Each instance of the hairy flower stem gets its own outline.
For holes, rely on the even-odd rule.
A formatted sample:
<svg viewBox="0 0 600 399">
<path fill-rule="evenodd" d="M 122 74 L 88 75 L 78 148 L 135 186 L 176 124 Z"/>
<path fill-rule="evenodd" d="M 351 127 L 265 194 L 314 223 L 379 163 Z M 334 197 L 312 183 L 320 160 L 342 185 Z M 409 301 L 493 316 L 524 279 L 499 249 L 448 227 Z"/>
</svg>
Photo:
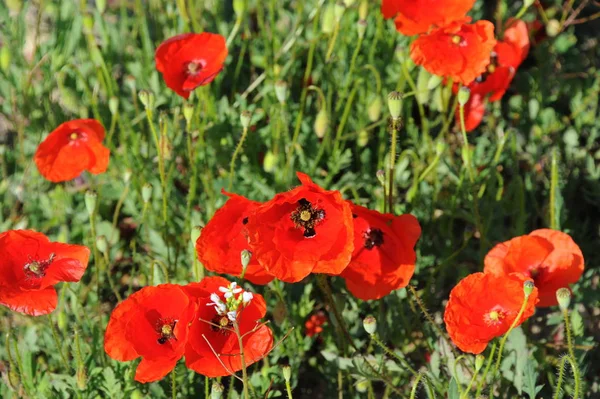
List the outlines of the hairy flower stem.
<svg viewBox="0 0 600 399">
<path fill-rule="evenodd" d="M 176 387 L 176 368 L 175 366 L 171 372 L 171 385 L 172 395 L 172 399 L 176 399 L 177 394 Z"/>
<path fill-rule="evenodd" d="M 369 337 L 371 337 L 372 341 L 380 347 L 386 353 L 390 356 L 399 361 L 411 374 L 419 379 L 419 373 L 409 364 L 407 360 L 403 358 L 398 355 L 384 344 L 379 338 L 377 334 L 373 334 Z"/>
<path fill-rule="evenodd" d="M 576 357 L 575 358 L 574 348 L 572 340 L 572 335 L 571 328 L 569 320 L 569 313 L 567 308 L 563 312 L 563 316 L 565 324 L 565 328 L 567 339 L 568 348 L 570 359 L 575 385 L 575 392 L 572 399 L 577 399 L 579 395 L 580 376 L 580 372 Z"/>
<path fill-rule="evenodd" d="M 478 384 L 475 397 L 478 398 L 482 391 L 484 385 L 486 381 L 487 375 L 491 367 L 493 360 L 496 348 L 496 342 L 494 342 L 492 346 L 484 372 L 480 381 Z"/>
<path fill-rule="evenodd" d="M 391 135 L 390 154 L 388 174 L 388 212 L 394 214 L 394 174 L 396 158 L 397 137 L 397 133 L 400 122 L 398 118 L 392 120 Z"/>
<path fill-rule="evenodd" d="M 469 398 L 469 394 L 473 385 L 474 381 L 475 381 L 478 374 L 479 370 L 476 369 L 468 385 L 466 390 L 462 396 L 461 394 L 461 399 L 467 399 Z"/>
<path fill-rule="evenodd" d="M 230 170 L 229 179 L 228 190 L 231 191 L 233 186 L 233 182 L 235 163 L 238 156 L 241 151 L 242 148 L 247 136 L 248 131 L 248 127 L 244 127 L 242 135 L 235 150 L 230 163 Z"/>
<path fill-rule="evenodd" d="M 562 392 L 562 385 L 564 378 L 564 372 L 567 361 L 570 364 L 573 372 L 574 378 L 575 388 L 573 395 L 573 399 L 579 399 L 579 391 L 580 389 L 579 384 L 578 373 L 576 377 L 576 369 L 578 370 L 577 364 L 571 359 L 570 355 L 566 355 L 561 358 L 559 366 L 559 373 L 555 390 L 555 395 L 554 393 L 553 399 L 560 399 Z"/>
<path fill-rule="evenodd" d="M 67 359 L 67 358 L 62 349 L 62 345 L 55 326 L 50 315 L 47 316 L 47 317 L 51 330 L 53 338 L 57 348 L 56 348 L 67 371 L 71 371 L 71 368 Z"/>
<path fill-rule="evenodd" d="M 234 321 L 233 324 L 234 330 L 237 337 L 240 350 L 240 354 L 242 370 L 243 390 L 243 399 L 249 399 L 250 397 L 248 389 L 248 384 L 249 384 L 247 372 L 247 368 L 245 360 L 244 350 L 243 346 L 242 337 L 237 321 Z"/>
<path fill-rule="evenodd" d="M 165 170 L 164 159 L 158 132 L 157 131 L 152 118 L 153 118 L 152 110 L 148 107 L 146 107 L 146 114 L 148 122 L 155 144 L 157 152 L 159 167 L 159 175 L 161 183 L 162 193 L 162 212 L 163 220 L 166 227 L 167 221 L 167 194 L 166 175 Z"/>
<path fill-rule="evenodd" d="M 285 381 L 285 382 L 288 399 L 293 399 L 291 387 L 290 381 L 288 380 Z"/>
</svg>

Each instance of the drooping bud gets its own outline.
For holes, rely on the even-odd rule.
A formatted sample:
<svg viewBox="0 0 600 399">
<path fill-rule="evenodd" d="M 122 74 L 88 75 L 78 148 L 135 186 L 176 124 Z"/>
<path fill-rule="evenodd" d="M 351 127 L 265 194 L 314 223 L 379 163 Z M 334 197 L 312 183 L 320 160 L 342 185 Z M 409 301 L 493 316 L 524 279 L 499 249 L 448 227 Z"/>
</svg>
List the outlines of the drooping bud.
<svg viewBox="0 0 600 399">
<path fill-rule="evenodd" d="M 358 36 L 361 40 L 364 36 L 367 28 L 367 24 L 366 20 L 359 20 L 357 23 L 357 30 Z"/>
<path fill-rule="evenodd" d="M 550 19 L 552 20 L 549 20 L 546 26 L 546 32 L 549 37 L 556 37 L 561 31 L 561 25 L 559 21 L 555 19 Z"/>
<path fill-rule="evenodd" d="M 322 32 L 329 35 L 329 34 L 333 33 L 335 26 L 335 5 L 328 4 L 324 9 L 322 16 L 321 24 L 321 28 Z"/>
<path fill-rule="evenodd" d="M 393 119 L 397 119 L 400 117 L 402 109 L 402 98 L 403 98 L 402 94 L 396 91 L 394 91 L 388 94 L 388 105 L 390 114 Z"/>
<path fill-rule="evenodd" d="M 152 194 L 152 190 L 153 188 L 151 184 L 149 183 L 147 183 L 142 186 L 142 198 L 144 202 L 144 203 L 148 203 L 150 201 Z"/>
<path fill-rule="evenodd" d="M 103 14 L 106 8 L 107 3 L 106 0 L 96 0 L 95 3 L 96 3 L 96 7 L 97 9 L 100 14 Z"/>
<path fill-rule="evenodd" d="M 241 263 L 243 270 L 247 270 L 246 269 L 250 262 L 252 257 L 252 253 L 249 250 L 245 249 L 243 250 L 242 250 L 240 255 L 241 259 Z"/>
<path fill-rule="evenodd" d="M 383 170 L 379 170 L 376 172 L 376 176 L 381 185 L 385 186 L 385 171 Z"/>
<path fill-rule="evenodd" d="M 155 98 L 153 93 L 147 90 L 141 90 L 138 95 L 139 99 L 146 109 L 150 109 L 150 110 L 154 108 L 154 102 Z"/>
<path fill-rule="evenodd" d="M 372 335 L 376 333 L 377 327 L 377 322 L 374 316 L 367 316 L 363 321 L 363 326 L 366 332 L 370 335 Z"/>
<path fill-rule="evenodd" d="M 264 171 L 268 173 L 272 173 L 276 170 L 278 162 L 278 157 L 271 151 L 267 151 L 263 160 L 263 167 Z"/>
<path fill-rule="evenodd" d="M 368 117 L 370 121 L 371 122 L 375 122 L 379 120 L 381 116 L 382 102 L 382 101 L 381 97 L 377 95 L 373 98 L 368 106 L 367 111 Z"/>
<path fill-rule="evenodd" d="M 192 103 L 186 102 L 183 107 L 183 112 L 184 118 L 186 121 L 188 127 L 191 123 L 194 113 L 194 106 Z"/>
<path fill-rule="evenodd" d="M 281 80 L 280 80 L 275 83 L 275 90 L 276 96 L 280 104 L 285 104 L 288 96 L 288 85 L 285 81 Z"/>
<path fill-rule="evenodd" d="M 433 90 L 437 88 L 443 80 L 443 78 L 437 75 L 431 75 L 431 76 L 429 79 L 427 86 L 428 90 Z"/>
<path fill-rule="evenodd" d="M 369 4 L 368 0 L 362 0 L 359 6 L 358 11 L 359 19 L 364 20 L 366 20 L 368 15 L 368 10 Z"/>
<path fill-rule="evenodd" d="M 569 308 L 571 297 L 571 293 L 569 289 L 567 288 L 561 288 L 556 291 L 556 297 L 560 308 L 563 312 L 567 310 Z"/>
<path fill-rule="evenodd" d="M 117 114 L 118 111 L 119 101 L 118 97 L 112 96 L 109 100 L 108 102 L 109 110 L 113 116 Z"/>
<path fill-rule="evenodd" d="M 85 194 L 85 204 L 88 214 L 88 215 L 92 216 L 95 213 L 96 209 L 97 199 L 97 195 L 94 191 L 88 190 Z"/>
<path fill-rule="evenodd" d="M 217 382 L 213 382 L 212 384 L 211 393 L 211 399 L 221 399 L 224 391 L 224 386 L 221 384 Z"/>
<path fill-rule="evenodd" d="M 96 239 L 96 245 L 98 249 L 102 254 L 106 254 L 108 250 L 108 245 L 106 237 L 103 235 L 98 235 Z"/>
<path fill-rule="evenodd" d="M 233 8 L 234 12 L 238 18 L 241 18 L 245 10 L 245 5 L 246 1 L 244 0 L 234 0 L 233 3 Z"/>
<path fill-rule="evenodd" d="M 316 117 L 314 125 L 314 129 L 316 134 L 318 138 L 323 138 L 325 135 L 329 126 L 329 118 L 328 113 L 325 107 L 322 108 L 318 113 Z"/>
<path fill-rule="evenodd" d="M 282 367 L 282 370 L 283 376 L 286 382 L 289 382 L 291 378 L 291 367 L 288 365 L 286 365 Z"/>
<path fill-rule="evenodd" d="M 246 129 L 250 126 L 250 124 L 252 116 L 251 112 L 245 110 L 241 112 L 240 117 L 240 121 L 243 128 Z"/>
<path fill-rule="evenodd" d="M 337 1 L 334 7 L 335 15 L 335 20 L 338 24 L 340 22 L 342 17 L 344 13 L 346 8 L 343 1 Z"/>
<path fill-rule="evenodd" d="M 475 368 L 477 372 L 481 369 L 485 360 L 485 357 L 482 355 L 480 354 L 476 356 L 475 361 Z"/>
<path fill-rule="evenodd" d="M 535 287 L 534 283 L 532 280 L 528 280 L 524 282 L 523 287 L 525 298 L 528 298 L 531 294 L 533 291 Z"/>
<path fill-rule="evenodd" d="M 466 105 L 470 98 L 470 90 L 469 88 L 465 86 L 461 86 L 458 92 L 458 101 L 459 105 L 464 106 Z"/>
</svg>

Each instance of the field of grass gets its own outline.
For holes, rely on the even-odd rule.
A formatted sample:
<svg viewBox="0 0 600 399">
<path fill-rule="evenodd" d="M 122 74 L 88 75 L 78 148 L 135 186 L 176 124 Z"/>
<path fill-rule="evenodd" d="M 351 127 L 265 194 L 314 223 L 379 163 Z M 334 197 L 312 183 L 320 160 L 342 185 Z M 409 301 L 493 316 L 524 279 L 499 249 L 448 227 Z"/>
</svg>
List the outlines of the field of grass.
<svg viewBox="0 0 600 399">
<path fill-rule="evenodd" d="M 530 48 L 501 100 L 486 103 L 483 121 L 468 133 L 461 128 L 459 111 L 465 90 L 453 90 L 453 79 L 437 79 L 410 58 L 411 45 L 418 37 L 399 34 L 392 19 L 383 19 L 380 1 L 285 0 L 1 0 L 0 5 L 0 233 L 22 229 L 39 231 L 54 241 L 87 246 L 92 254 L 81 281 L 57 283 L 58 305 L 49 315 L 31 316 L 0 306 L 0 398 L 13 398 L 444 398 L 496 397 L 507 398 L 600 397 L 600 112 L 600 2 L 587 0 L 477 1 L 469 13 L 473 21 L 490 20 L 498 37 L 516 15 L 527 23 Z M 381 299 L 360 300 L 337 273 L 312 274 L 294 281 L 280 277 L 263 286 L 223 273 L 266 304 L 265 325 L 273 334 L 273 348 L 235 376 L 208 378 L 187 368 L 183 359 L 168 376 L 147 384 L 134 380 L 138 360 L 121 362 L 106 354 L 104 343 L 108 321 L 117 304 L 142 288 L 167 283 L 185 285 L 216 274 L 199 261 L 195 240 L 227 199 L 222 189 L 263 203 L 300 185 L 296 172 L 308 174 L 316 184 L 368 209 L 399 215 L 413 214 L 420 226 L 414 275 Z M 484 360 L 458 349 L 448 335 L 444 315 L 451 290 L 466 276 L 483 271 L 486 255 L 497 244 L 545 227 L 569 234 L 584 254 L 585 268 L 572 289 L 569 307 L 540 307 L 520 325 L 498 334 L 482 353 Z M 77 119 L 95 119 L 105 127 L 103 143 L 110 151 L 109 167 L 102 173 L 83 172 L 74 179 L 53 183 L 41 174 L 33 158 L 41 142 L 62 123 Z M 229 52 L 221 72 L 211 82 L 194 89 L 187 101 L 168 87 L 157 68 L 154 51 L 167 39 L 186 32 L 222 34 Z M 8 270 L 14 251 L 0 237 L 0 297 L 0 304 L 9 289 Z M 377 319 L 376 334 L 366 332 L 362 321 L 369 315 Z M 214 237 L 225 240 L 231 226 L 222 224 Z M 404 94 L 395 103 L 392 92 Z M 267 216 L 248 225 L 266 223 Z"/>
</svg>

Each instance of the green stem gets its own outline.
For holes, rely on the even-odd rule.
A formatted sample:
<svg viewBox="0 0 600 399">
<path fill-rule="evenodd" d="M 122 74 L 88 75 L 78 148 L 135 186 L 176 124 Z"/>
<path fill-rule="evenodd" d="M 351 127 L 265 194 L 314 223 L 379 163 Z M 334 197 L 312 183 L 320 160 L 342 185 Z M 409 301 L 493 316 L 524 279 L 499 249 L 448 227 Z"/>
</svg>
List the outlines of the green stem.
<svg viewBox="0 0 600 399">
<path fill-rule="evenodd" d="M 413 376 L 417 377 L 417 382 L 421 375 L 408 363 L 406 359 L 402 358 L 389 348 L 378 338 L 377 334 L 372 334 L 371 337 L 372 341 L 383 350 L 390 356 L 397 360 L 404 365 L 404 366 Z"/>
<path fill-rule="evenodd" d="M 288 399 L 293 399 L 292 394 L 291 385 L 289 380 L 286 380 L 285 382 L 287 394 L 288 395 Z"/>
<path fill-rule="evenodd" d="M 566 362 L 570 363 L 574 376 L 574 382 L 575 388 L 572 398 L 574 399 L 578 399 L 579 395 L 580 385 L 578 375 L 576 371 L 578 367 L 570 355 L 566 355 L 561 358 L 559 369 L 559 373 L 555 390 L 555 395 L 554 393 L 553 399 L 560 399 L 562 391 L 562 385 L 564 378 L 564 373 Z"/>
<path fill-rule="evenodd" d="M 167 198 L 166 179 L 164 163 L 163 152 L 161 148 L 159 135 L 153 122 L 153 118 L 152 111 L 148 108 L 146 108 L 146 114 L 148 122 L 153 138 L 156 147 L 159 165 L 159 176 L 161 181 L 162 195 L 162 205 L 162 212 L 163 220 L 166 227 L 167 219 Z"/>
<path fill-rule="evenodd" d="M 575 392 L 572 399 L 577 399 L 579 394 L 580 372 L 576 357 L 575 356 L 571 329 L 568 309 L 563 310 L 563 316 L 565 324 L 565 330 L 566 332 L 568 349 L 571 360 L 571 365 L 575 382 Z"/>
<path fill-rule="evenodd" d="M 172 395 L 172 399 L 176 399 L 177 394 L 176 387 L 176 366 L 171 372 L 171 383 Z"/>
<path fill-rule="evenodd" d="M 392 123 L 391 132 L 390 157 L 389 161 L 388 178 L 388 212 L 394 213 L 394 174 L 396 158 L 397 136 L 398 127 L 399 119 L 393 119 Z"/>
<path fill-rule="evenodd" d="M 461 396 L 461 399 L 468 399 L 468 396 L 470 392 L 474 382 L 475 381 L 478 374 L 479 370 L 476 369 L 467 387 L 466 391 L 464 392 L 464 396 Z"/>
<path fill-rule="evenodd" d="M 242 135 L 240 140 L 237 145 L 231 160 L 230 165 L 230 170 L 228 190 L 231 191 L 233 186 L 233 182 L 235 163 L 238 156 L 242 148 L 248 132 L 248 128 L 244 126 Z"/>
<path fill-rule="evenodd" d="M 494 341 L 489 355 L 487 364 L 481 379 L 479 383 L 478 384 L 475 397 L 478 398 L 480 395 L 482 391 L 484 384 L 485 384 L 488 373 L 491 367 L 495 352 L 496 348 L 496 342 Z"/>
<path fill-rule="evenodd" d="M 247 370 L 244 353 L 242 338 L 239 327 L 239 326 L 236 320 L 233 325 L 236 335 L 238 339 L 238 343 L 240 348 L 240 353 L 242 370 L 243 390 L 243 395 L 244 399 L 250 399 L 248 388 L 248 379 Z"/>
<path fill-rule="evenodd" d="M 55 326 L 50 315 L 47 316 L 51 330 L 53 338 L 57 348 L 56 348 L 67 371 L 71 371 L 71 368 L 67 359 L 62 349 L 62 345 Z"/>
<path fill-rule="evenodd" d="M 346 94 L 352 82 L 352 75 L 355 67 L 356 61 L 361 49 L 363 41 L 363 37 L 359 37 L 358 43 L 355 47 L 348 72 L 347 73 L 347 82 L 342 89 L 336 108 L 336 111 L 338 111 L 343 103 L 343 101 L 346 97 Z M 379 94 L 379 92 L 376 93 Z"/>
<path fill-rule="evenodd" d="M 429 142 L 429 128 L 428 121 L 425 116 L 424 106 L 417 100 L 417 105 L 419 113 L 421 120 L 424 138 L 427 143 Z M 406 61 L 401 64 L 403 74 L 411 89 L 415 93 L 419 93 L 416 85 L 410 74 L 406 65 L 407 61 Z"/>
<path fill-rule="evenodd" d="M 228 48 L 231 44 L 231 43 L 237 34 L 241 26 L 242 20 L 241 16 L 240 18 L 239 16 L 236 20 L 235 24 L 226 41 L 226 45 Z"/>
<path fill-rule="evenodd" d="M 550 228 L 554 230 L 559 230 L 557 215 L 557 211 L 556 200 L 558 188 L 558 168 L 557 151 L 555 147 L 552 152 L 551 171 L 551 177 L 550 200 L 549 208 L 550 212 Z"/>
<path fill-rule="evenodd" d="M 335 26 L 334 31 L 329 43 L 328 49 L 326 54 L 325 63 L 329 62 L 336 43 L 340 28 L 340 24 L 338 21 Z"/>
</svg>

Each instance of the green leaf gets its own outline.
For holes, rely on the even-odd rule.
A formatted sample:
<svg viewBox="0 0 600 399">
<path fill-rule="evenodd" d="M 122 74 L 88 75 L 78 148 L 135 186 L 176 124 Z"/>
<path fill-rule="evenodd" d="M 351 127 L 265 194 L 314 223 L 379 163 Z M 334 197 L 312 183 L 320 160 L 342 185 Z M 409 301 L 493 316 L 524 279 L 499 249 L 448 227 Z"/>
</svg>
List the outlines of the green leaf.
<svg viewBox="0 0 600 399">
<path fill-rule="evenodd" d="M 536 386 L 536 382 L 539 376 L 536 370 L 538 364 L 532 356 L 527 363 L 525 369 L 524 373 L 524 377 L 523 392 L 527 394 L 530 399 L 535 399 L 536 396 L 543 387 L 544 385 Z"/>
<path fill-rule="evenodd" d="M 578 311 L 574 310 L 570 313 L 570 319 L 571 323 L 572 331 L 575 336 L 583 336 L 584 334 L 584 327 L 583 320 L 581 315 Z"/>
<path fill-rule="evenodd" d="M 450 381 L 448 389 L 448 399 L 459 399 L 460 397 L 459 389 L 457 381 L 453 377 Z"/>
</svg>

